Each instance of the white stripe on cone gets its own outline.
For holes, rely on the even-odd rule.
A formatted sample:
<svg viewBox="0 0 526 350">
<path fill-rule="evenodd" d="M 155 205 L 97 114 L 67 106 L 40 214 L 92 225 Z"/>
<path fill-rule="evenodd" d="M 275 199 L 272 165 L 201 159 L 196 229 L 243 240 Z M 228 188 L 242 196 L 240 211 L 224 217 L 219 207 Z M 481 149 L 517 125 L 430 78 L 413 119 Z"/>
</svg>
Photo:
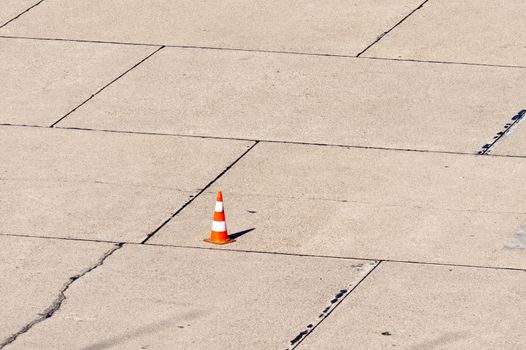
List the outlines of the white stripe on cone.
<svg viewBox="0 0 526 350">
<path fill-rule="evenodd" d="M 213 221 L 212 227 L 212 231 L 218 232 L 222 232 L 226 231 L 226 223 L 223 221 Z"/>
<path fill-rule="evenodd" d="M 223 212 L 224 208 L 223 210 L 223 202 L 221 202 L 217 201 L 215 207 L 215 211 L 218 212 Z"/>
</svg>

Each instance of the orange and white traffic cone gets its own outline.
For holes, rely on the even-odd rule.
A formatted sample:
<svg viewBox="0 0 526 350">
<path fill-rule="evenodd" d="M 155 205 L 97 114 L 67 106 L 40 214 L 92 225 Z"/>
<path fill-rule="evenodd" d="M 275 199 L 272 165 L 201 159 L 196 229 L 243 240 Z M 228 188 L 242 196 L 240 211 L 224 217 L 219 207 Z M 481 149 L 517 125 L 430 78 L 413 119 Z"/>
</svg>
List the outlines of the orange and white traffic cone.
<svg viewBox="0 0 526 350">
<path fill-rule="evenodd" d="M 222 192 L 218 191 L 217 197 L 211 233 L 210 238 L 203 240 L 206 242 L 220 245 L 235 242 L 235 240 L 230 238 L 227 232 L 225 216 L 223 203 Z"/>
</svg>

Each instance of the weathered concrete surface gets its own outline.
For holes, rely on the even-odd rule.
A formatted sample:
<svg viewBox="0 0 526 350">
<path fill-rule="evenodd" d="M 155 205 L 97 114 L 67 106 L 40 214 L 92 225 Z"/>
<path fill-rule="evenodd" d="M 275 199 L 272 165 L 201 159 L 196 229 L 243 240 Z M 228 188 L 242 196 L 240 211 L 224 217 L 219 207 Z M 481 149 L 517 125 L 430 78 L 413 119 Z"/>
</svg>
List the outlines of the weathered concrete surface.
<svg viewBox="0 0 526 350">
<path fill-rule="evenodd" d="M 505 245 L 505 248 L 510 249 L 526 249 L 526 219 L 516 230 L 512 237 L 511 237 Z"/>
<path fill-rule="evenodd" d="M 2 167 L 0 175 L 0 234 L 22 234 L 44 236 L 95 239 L 118 241 L 140 241 L 229 165 L 249 147 L 249 142 L 129 134 L 15 127 L 0 128 L 0 163 Z"/>
<path fill-rule="evenodd" d="M 19 338 L 11 349 L 106 349 L 273 349 L 286 348 L 290 341 L 310 323 L 315 322 L 322 311 L 340 290 L 351 288 L 374 266 L 372 262 L 229 252 L 144 246 L 126 246 L 108 258 L 103 266 L 82 278 L 67 291 L 67 301 L 55 316 L 37 325 L 27 334 Z"/>
<path fill-rule="evenodd" d="M 47 310 L 58 296 L 60 291 L 70 278 L 82 272 L 87 268 L 95 264 L 104 253 L 112 248 L 112 244 L 85 242 L 77 242 L 58 240 L 46 240 L 34 238 L 27 238 L 0 236 L 0 267 L 2 282 L 0 286 L 1 304 L 0 311 L 0 344 L 10 337 Z"/>
<path fill-rule="evenodd" d="M 526 321 L 526 273 L 522 271 L 510 271 L 441 266 L 388 263 L 383 262 L 338 308 L 296 348 L 300 350 L 337 349 L 347 350 L 357 344 L 363 344 L 357 348 L 378 349 L 406 349 L 410 350 L 425 349 L 506 349 L 513 350 L 522 348 L 526 342 L 526 337 L 523 326 Z M 381 335 L 386 331 L 391 335 Z"/>
<path fill-rule="evenodd" d="M 489 152 L 490 154 L 505 155 L 510 155 L 526 157 L 526 123 L 523 119 L 515 126 L 498 142 L 491 148 Z"/>
<path fill-rule="evenodd" d="M 521 349 L 525 343 L 525 273 L 506 268 L 526 269 L 526 197 L 523 123 L 518 124 L 484 156 L 475 156 L 524 106 L 526 73 L 525 64 L 524 6 L 518 1 L 430 0 L 364 54 L 383 57 L 353 57 L 425 0 L 169 1 L 84 1 L 46 0 L 0 30 L 0 123 L 49 126 L 85 100 L 90 100 L 58 124 L 59 129 L 0 125 L 0 287 L 0 337 L 24 333 L 5 349 L 101 350 L 106 349 L 292 349 L 306 337 L 297 349 Z M 229 229 L 238 241 L 222 248 L 201 242 L 209 235 L 216 190 L 223 190 Z M 145 245 L 137 244 L 192 198 L 196 198 Z M 26 1 L 0 0 L 0 24 L 8 11 L 30 4 Z M 402 151 L 329 146 L 324 144 L 406 149 Z M 164 43 L 190 47 L 166 47 L 135 67 Z M 136 67 L 94 97 L 96 92 L 130 68 Z M 88 242 L 84 240 L 129 241 L 126 245 Z M 449 60 L 456 63 L 415 62 L 410 59 Z M 111 129 L 116 132 L 73 130 L 77 128 Z M 220 179 L 209 189 L 201 191 L 213 179 Z M 40 321 L 25 333 L 23 326 Z"/>
<path fill-rule="evenodd" d="M 37 37 L 47 37 L 141 43 L 223 47 L 248 49 L 356 55 L 420 4 L 423 0 L 400 0 L 395 2 L 388 0 L 356 0 L 352 4 L 344 0 L 325 0 L 285 2 L 280 0 L 265 0 L 214 2 L 200 0 L 170 1 L 161 0 L 146 2 L 138 0 L 111 2 L 101 0 L 85 2 L 72 2 L 65 0 L 47 0 L 42 4 L 20 19 L 1 30 L 0 34 Z"/>
<path fill-rule="evenodd" d="M 130 46 L 49 41 L 39 41 L 6 39 L 0 38 L 0 123 L 35 125 L 50 125 L 83 102 L 93 94 L 155 50 L 151 47 Z"/>
<path fill-rule="evenodd" d="M 456 62 L 476 63 L 518 66 L 526 66 L 526 48 L 524 44 L 526 40 L 526 7 L 523 0 L 508 0 L 504 2 L 497 0 L 458 0 L 436 1 L 431 0 L 366 52 L 364 56 Z"/>
<path fill-rule="evenodd" d="M 9 21 L 32 6 L 38 3 L 40 0 L 2 0 L 0 3 L 0 27 L 4 25 Z"/>
<path fill-rule="evenodd" d="M 63 126 L 259 139 L 449 151 L 476 153 L 521 106 L 520 102 L 524 95 L 522 86 L 515 83 L 526 79 L 526 70 L 384 61 L 328 57 L 314 57 L 293 55 L 190 49 L 165 48 L 64 120 L 58 125 Z"/>
<path fill-rule="evenodd" d="M 240 237 L 236 243 L 222 248 L 233 249 L 296 253 L 381 259 L 412 260 L 432 262 L 526 268 L 526 251 L 511 251 L 503 248 L 526 216 L 526 187 L 515 185 L 521 182 L 526 166 L 523 159 L 498 157 L 350 149 L 344 148 L 260 143 L 213 186 L 210 191 L 223 190 L 226 212 L 230 233 L 254 229 Z M 214 202 L 214 194 L 203 194 L 180 213 L 149 242 L 201 247 L 210 246 L 201 241 L 209 233 Z"/>
</svg>

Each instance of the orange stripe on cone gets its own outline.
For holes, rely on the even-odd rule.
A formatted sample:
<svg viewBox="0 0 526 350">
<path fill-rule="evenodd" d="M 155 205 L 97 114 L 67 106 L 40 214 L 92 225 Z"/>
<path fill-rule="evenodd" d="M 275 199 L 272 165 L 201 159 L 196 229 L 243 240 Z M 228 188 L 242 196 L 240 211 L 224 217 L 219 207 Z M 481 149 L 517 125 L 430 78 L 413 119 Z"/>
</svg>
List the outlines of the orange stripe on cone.
<svg viewBox="0 0 526 350">
<path fill-rule="evenodd" d="M 226 220 L 224 212 L 222 193 L 220 190 L 217 195 L 216 205 L 214 213 L 211 234 L 209 239 L 203 240 L 206 242 L 220 245 L 234 242 L 235 240 L 229 238 L 227 231 L 226 224 Z"/>
<path fill-rule="evenodd" d="M 214 215 L 213 220 L 217 222 L 225 222 L 226 220 L 224 213 L 225 212 L 214 212 Z"/>
</svg>

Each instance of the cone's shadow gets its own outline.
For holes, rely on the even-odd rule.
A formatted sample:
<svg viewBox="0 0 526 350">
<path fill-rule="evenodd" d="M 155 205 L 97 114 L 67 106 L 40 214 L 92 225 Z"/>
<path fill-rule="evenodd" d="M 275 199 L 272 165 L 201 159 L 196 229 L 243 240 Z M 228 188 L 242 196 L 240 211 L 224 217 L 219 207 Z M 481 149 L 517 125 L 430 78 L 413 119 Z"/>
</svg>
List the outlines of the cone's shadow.
<svg viewBox="0 0 526 350">
<path fill-rule="evenodd" d="M 255 230 L 255 228 L 252 228 L 245 230 L 234 233 L 229 235 L 229 238 L 232 239 L 236 239 L 254 230 Z"/>
</svg>

